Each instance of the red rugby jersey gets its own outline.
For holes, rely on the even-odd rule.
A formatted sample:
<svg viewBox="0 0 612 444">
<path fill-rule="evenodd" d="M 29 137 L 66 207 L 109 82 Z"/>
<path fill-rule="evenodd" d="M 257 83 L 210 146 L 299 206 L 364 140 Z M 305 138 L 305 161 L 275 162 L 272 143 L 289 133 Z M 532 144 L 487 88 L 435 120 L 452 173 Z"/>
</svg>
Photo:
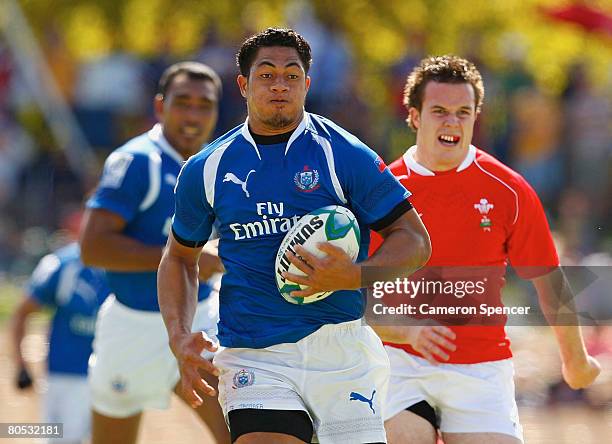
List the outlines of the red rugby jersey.
<svg viewBox="0 0 612 444">
<path fill-rule="evenodd" d="M 502 271 L 509 262 L 523 279 L 533 278 L 546 273 L 560 264 L 542 206 L 535 192 L 523 177 L 490 155 L 470 145 L 467 157 L 456 170 L 434 173 L 415 161 L 413 155 L 416 147 L 410 148 L 405 154 L 390 165 L 392 172 L 412 194 L 410 201 L 420 215 L 430 235 L 432 246 L 432 255 L 427 265 L 431 267 L 492 266 Z M 451 326 L 456 336 L 457 351 L 450 353 L 450 363 L 475 363 L 511 358 L 510 343 L 503 325 L 485 326 L 481 325 Z M 380 246 L 381 238 L 373 232 L 370 253 Z M 410 345 L 386 344 L 403 349 L 412 354 L 419 355 Z M 497 304 L 501 305 L 501 287 L 493 294 Z"/>
</svg>

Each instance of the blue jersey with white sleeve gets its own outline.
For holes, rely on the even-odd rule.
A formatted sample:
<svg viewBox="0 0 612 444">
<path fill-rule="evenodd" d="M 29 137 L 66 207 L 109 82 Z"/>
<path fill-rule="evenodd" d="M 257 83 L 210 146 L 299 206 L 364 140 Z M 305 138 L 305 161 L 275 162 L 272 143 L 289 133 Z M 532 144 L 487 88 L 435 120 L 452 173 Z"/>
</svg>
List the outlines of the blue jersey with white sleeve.
<svg viewBox="0 0 612 444">
<path fill-rule="evenodd" d="M 174 205 L 173 192 L 177 177 L 184 161 L 181 155 L 171 147 L 163 135 L 161 124 L 157 124 L 150 131 L 131 140 L 111 153 L 106 161 L 100 182 L 96 191 L 86 204 L 88 208 L 108 210 L 121 216 L 126 222 L 123 234 L 148 245 L 164 247 L 169 233 Z M 157 296 L 157 271 L 137 272 L 120 272 L 108 270 L 107 275 L 109 286 L 119 302 L 133 309 L 149 311 L 160 311 Z M 200 283 L 198 291 L 198 299 L 203 300 L 209 296 L 211 289 L 206 283 Z"/>
<path fill-rule="evenodd" d="M 41 305 L 55 309 L 52 319 L 49 340 L 48 367 L 49 373 L 65 373 L 85 376 L 87 374 L 88 360 L 92 350 L 92 343 L 96 318 L 99 307 L 110 293 L 102 270 L 86 267 L 81 263 L 78 243 L 72 243 L 61 249 L 42 258 L 33 273 L 27 285 L 27 295 Z"/>
<path fill-rule="evenodd" d="M 342 205 L 351 209 L 358 219 L 362 235 L 358 261 L 366 258 L 369 241 L 369 228 L 381 229 L 411 207 L 407 200 L 409 193 L 394 177 L 377 154 L 352 135 L 325 118 L 305 112 L 303 120 L 285 143 L 257 145 L 248 129 L 248 121 L 219 138 L 203 151 L 190 158 L 181 171 L 175 193 L 176 205 L 172 228 L 176 239 L 186 245 L 197 246 L 207 241 L 214 223 L 219 235 L 219 253 L 226 270 L 220 290 L 220 309 L 219 338 L 222 345 L 229 347 L 261 348 L 280 343 L 296 342 L 324 325 L 351 321 L 363 316 L 365 301 L 360 291 L 338 291 L 313 304 L 297 305 L 286 302 L 279 293 L 275 281 L 275 257 L 286 232 L 305 214 L 328 205 Z"/>
</svg>

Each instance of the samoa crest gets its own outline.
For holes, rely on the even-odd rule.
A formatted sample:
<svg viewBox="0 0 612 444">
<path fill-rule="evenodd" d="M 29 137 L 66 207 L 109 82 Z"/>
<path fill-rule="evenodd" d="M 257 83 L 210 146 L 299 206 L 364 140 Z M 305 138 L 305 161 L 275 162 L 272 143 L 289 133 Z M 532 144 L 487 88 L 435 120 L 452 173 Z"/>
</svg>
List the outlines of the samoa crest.
<svg viewBox="0 0 612 444">
<path fill-rule="evenodd" d="M 234 374 L 233 379 L 233 384 L 234 388 L 241 388 L 253 385 L 255 380 L 255 376 L 253 371 L 249 369 L 242 369 Z"/>
<path fill-rule="evenodd" d="M 309 168 L 306 164 L 302 170 L 295 174 L 294 178 L 294 182 L 298 190 L 304 192 L 312 192 L 320 187 L 319 180 L 319 174 L 318 170 Z"/>
</svg>

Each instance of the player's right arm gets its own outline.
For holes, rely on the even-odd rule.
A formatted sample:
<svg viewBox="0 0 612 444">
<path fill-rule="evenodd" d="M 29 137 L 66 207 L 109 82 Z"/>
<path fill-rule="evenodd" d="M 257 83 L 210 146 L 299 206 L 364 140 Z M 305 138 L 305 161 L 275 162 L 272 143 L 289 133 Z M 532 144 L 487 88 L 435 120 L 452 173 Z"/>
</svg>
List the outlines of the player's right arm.
<svg viewBox="0 0 612 444">
<path fill-rule="evenodd" d="M 125 234 L 126 225 L 139 213 L 139 208 L 149 189 L 149 158 L 144 154 L 116 151 L 110 155 L 106 162 L 100 183 L 93 197 L 88 201 L 81 232 L 81 255 L 83 263 L 88 266 L 101 268 L 112 271 L 127 272 L 137 272 L 156 271 L 159 265 L 163 246 L 146 244 Z M 206 253 L 201 256 L 200 279 L 205 281 L 214 273 L 221 270 L 220 261 L 216 256 Z"/>
<path fill-rule="evenodd" d="M 203 401 L 197 390 L 215 396 L 215 390 L 201 378 L 198 368 L 218 376 L 218 370 L 207 360 L 200 356 L 203 350 L 216 351 L 216 346 L 204 332 L 191 333 L 192 322 L 195 314 L 198 268 L 198 262 L 204 245 L 211 234 L 214 217 L 212 209 L 206 198 L 203 180 L 203 160 L 195 155 L 184 165 L 178 178 L 175 190 L 175 211 L 171 232 L 158 271 L 158 297 L 160 309 L 168 334 L 171 349 L 177 359 L 181 376 L 181 392 L 193 408 L 198 407 Z"/>
<path fill-rule="evenodd" d="M 49 254 L 41 259 L 31 276 L 25 292 L 25 296 L 18 306 L 13 315 L 11 321 L 11 339 L 13 347 L 13 357 L 17 370 L 15 379 L 16 385 L 19 389 L 24 389 L 32 386 L 32 381 L 24 358 L 21 349 L 21 344 L 25 336 L 27 321 L 31 314 L 41 310 L 44 305 L 55 307 L 55 301 L 61 266 L 59 258 L 54 254 Z"/>
<path fill-rule="evenodd" d="M 135 239 L 123 234 L 127 222 L 121 215 L 105 209 L 98 208 L 86 210 L 81 233 L 81 255 L 83 263 L 88 266 L 101 268 L 113 271 L 136 272 L 143 271 L 155 271 L 159 265 L 162 254 L 162 247 L 158 246 L 147 245 Z"/>
<path fill-rule="evenodd" d="M 181 389 L 187 401 L 195 408 L 201 405 L 203 401 L 196 388 L 211 396 L 215 396 L 215 390 L 198 374 L 199 367 L 218 377 L 218 371 L 209 361 L 200 355 L 205 350 L 216 351 L 217 347 L 204 332 L 191 333 L 191 327 L 195 313 L 197 301 L 198 261 L 202 248 L 193 248 L 181 245 L 171 233 L 158 270 L 158 297 L 160 309 L 168 334 L 170 347 L 178 362 L 181 376 Z"/>
<path fill-rule="evenodd" d="M 394 344 L 409 344 L 412 348 L 418 352 L 429 362 L 433 365 L 437 365 L 441 362 L 448 361 L 450 357 L 449 352 L 454 352 L 457 348 L 453 341 L 457 338 L 455 334 L 450 328 L 440 325 L 393 325 L 389 326 L 379 325 L 371 325 L 382 341 Z"/>
<path fill-rule="evenodd" d="M 81 255 L 83 264 L 112 271 L 137 272 L 156 270 L 161 258 L 162 246 L 146 245 L 142 242 L 123 233 L 126 225 L 138 215 L 142 203 L 149 189 L 149 159 L 146 154 L 117 150 L 107 158 L 99 184 L 94 194 L 88 201 L 81 232 Z"/>
<path fill-rule="evenodd" d="M 85 213 L 80 239 L 82 260 L 85 265 L 113 271 L 135 272 L 144 271 L 156 271 L 160 263 L 163 247 L 152 245 L 147 245 L 122 233 L 127 223 L 125 219 L 114 212 L 102 209 L 88 209 Z M 215 273 L 222 272 L 223 268 L 217 254 L 211 248 L 210 252 L 203 252 L 199 260 L 199 280 L 204 281 Z"/>
<path fill-rule="evenodd" d="M 31 314 L 41 310 L 41 305 L 31 297 L 25 297 L 18 306 L 13 315 L 11 321 L 11 337 L 13 348 L 13 356 L 16 369 L 15 384 L 20 389 L 26 389 L 32 385 L 32 380 L 21 350 L 21 344 L 25 336 L 27 320 Z"/>
</svg>

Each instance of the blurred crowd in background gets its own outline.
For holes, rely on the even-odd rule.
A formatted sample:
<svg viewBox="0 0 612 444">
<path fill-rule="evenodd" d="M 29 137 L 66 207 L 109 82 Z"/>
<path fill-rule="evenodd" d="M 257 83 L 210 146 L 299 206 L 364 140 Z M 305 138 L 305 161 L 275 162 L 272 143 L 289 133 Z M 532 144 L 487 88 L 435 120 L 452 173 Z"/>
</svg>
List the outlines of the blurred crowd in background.
<svg viewBox="0 0 612 444">
<path fill-rule="evenodd" d="M 552 13 L 544 14 L 541 8 L 564 7 L 568 2 L 516 0 L 517 8 L 497 12 L 491 4 L 513 2 L 469 2 L 476 19 L 456 6 L 446 11 L 442 0 L 429 11 L 424 1 L 388 2 L 339 1 L 334 9 L 319 1 L 269 1 L 205 2 L 128 1 L 76 2 L 72 8 L 59 1 L 54 20 L 49 19 L 52 9 L 23 0 L 21 4 L 57 86 L 98 160 L 98 170 L 88 178 L 76 173 L 50 128 L 6 38 L 0 33 L 0 280 L 27 277 L 39 258 L 63 242 L 67 232 L 79 224 L 79 210 L 107 154 L 128 139 L 149 129 L 155 121 L 151 103 L 161 72 L 177 60 L 197 60 L 212 66 L 221 76 L 224 87 L 216 136 L 242 122 L 246 115 L 245 104 L 237 89 L 235 54 L 242 39 L 271 24 L 292 27 L 308 38 L 313 50 L 312 83 L 306 109 L 328 117 L 358 136 L 390 163 L 415 141 L 405 122 L 407 112 L 402 103 L 406 75 L 424 55 L 455 52 L 473 61 L 485 77 L 485 104 L 475 132 L 474 144 L 516 169 L 533 185 L 544 203 L 564 264 L 611 265 L 612 243 L 612 32 L 594 31 L 584 24 L 555 22 Z M 542 402 L 534 393 L 547 393 L 548 402 L 578 398 L 594 406 L 612 402 L 612 377 L 603 375 L 608 393 L 602 397 L 568 394 L 555 386 L 556 373 L 547 379 L 546 391 L 529 386 L 529 377 L 519 379 L 517 386 L 525 402 Z M 612 362 L 612 338 L 609 327 L 589 330 L 589 343 Z M 612 2 L 590 2 L 612 17 Z M 518 354 L 518 367 L 538 357 Z M 158 27 L 165 10 L 172 25 Z M 486 19 L 496 13 L 504 26 Z M 542 362 L 533 368 L 557 368 Z M 515 24 L 517 9 L 523 16 Z"/>
</svg>

